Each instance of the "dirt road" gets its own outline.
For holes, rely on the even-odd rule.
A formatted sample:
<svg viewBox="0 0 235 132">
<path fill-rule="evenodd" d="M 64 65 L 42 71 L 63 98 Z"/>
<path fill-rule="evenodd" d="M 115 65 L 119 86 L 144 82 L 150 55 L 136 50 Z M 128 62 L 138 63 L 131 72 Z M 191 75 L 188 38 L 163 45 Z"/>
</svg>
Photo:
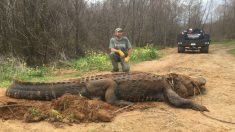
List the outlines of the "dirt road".
<svg viewBox="0 0 235 132">
<path fill-rule="evenodd" d="M 190 76 L 204 76 L 207 80 L 207 93 L 204 95 L 191 98 L 197 102 L 201 103 L 206 106 L 211 111 L 207 114 L 213 117 L 232 122 L 235 122 L 235 58 L 226 52 L 230 48 L 220 45 L 211 45 L 209 54 L 188 53 L 184 54 L 178 54 L 175 48 L 163 50 L 162 52 L 164 57 L 159 60 L 143 62 L 132 66 L 132 70 L 150 72 L 158 74 L 163 74 L 172 72 L 189 75 Z M 28 124 L 21 121 L 14 120 L 2 121 L 0 123 L 0 131 L 5 131 L 9 132 L 14 131 L 44 131 L 48 132 L 59 131 L 89 131 L 87 132 L 106 131 L 108 132 L 113 131 L 155 131 L 196 131 L 194 132 L 203 131 L 213 131 L 217 132 L 222 131 L 235 131 L 235 125 L 223 123 L 206 117 L 199 112 L 188 109 L 180 109 L 174 108 L 162 102 L 156 102 L 156 107 L 152 108 L 133 111 L 129 112 L 125 112 L 115 117 L 114 121 L 110 123 L 99 123 L 81 124 L 70 126 L 66 126 L 63 128 L 57 128 L 46 122 L 34 123 Z M 3 90 L 0 94 L 3 95 Z"/>
</svg>

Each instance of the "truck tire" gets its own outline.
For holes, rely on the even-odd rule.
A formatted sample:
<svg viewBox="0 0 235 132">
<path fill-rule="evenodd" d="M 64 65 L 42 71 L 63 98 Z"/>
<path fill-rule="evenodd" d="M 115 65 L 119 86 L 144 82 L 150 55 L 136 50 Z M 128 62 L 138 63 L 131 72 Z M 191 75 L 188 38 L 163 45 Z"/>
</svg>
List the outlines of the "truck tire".
<svg viewBox="0 0 235 132">
<path fill-rule="evenodd" d="M 178 46 L 178 53 L 184 53 L 185 51 L 185 47 L 181 46 Z"/>
<path fill-rule="evenodd" d="M 208 53 L 209 51 L 209 46 L 203 46 L 205 47 L 201 47 L 200 51 L 202 52 L 200 53 Z"/>
</svg>

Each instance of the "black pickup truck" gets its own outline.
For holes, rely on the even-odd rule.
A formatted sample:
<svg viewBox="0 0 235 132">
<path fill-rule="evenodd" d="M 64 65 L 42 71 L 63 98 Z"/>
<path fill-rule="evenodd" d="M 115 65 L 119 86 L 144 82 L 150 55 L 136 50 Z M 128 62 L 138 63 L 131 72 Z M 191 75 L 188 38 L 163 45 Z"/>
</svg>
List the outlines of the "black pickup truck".
<svg viewBox="0 0 235 132">
<path fill-rule="evenodd" d="M 206 34 L 203 30 L 199 29 L 189 29 L 182 32 L 182 33 L 177 36 L 178 48 L 178 53 L 183 53 L 186 51 L 184 50 L 189 50 L 193 51 L 194 50 L 198 50 L 203 53 L 207 53 L 209 52 L 210 38 L 209 34 Z"/>
</svg>

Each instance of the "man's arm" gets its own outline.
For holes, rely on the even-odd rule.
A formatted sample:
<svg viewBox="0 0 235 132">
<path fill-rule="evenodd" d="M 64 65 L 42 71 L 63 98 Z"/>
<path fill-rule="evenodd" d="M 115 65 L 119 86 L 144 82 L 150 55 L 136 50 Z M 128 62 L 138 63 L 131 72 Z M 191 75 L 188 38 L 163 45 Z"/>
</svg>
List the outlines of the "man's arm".
<svg viewBox="0 0 235 132">
<path fill-rule="evenodd" d="M 128 38 L 126 36 L 127 42 L 128 54 L 129 58 L 131 56 L 132 52 L 132 46 Z"/>
<path fill-rule="evenodd" d="M 111 39 L 110 40 L 109 47 L 111 51 L 111 52 L 115 52 L 118 53 L 118 50 L 114 48 L 114 42 L 113 38 Z"/>
<path fill-rule="evenodd" d="M 111 52 L 116 52 L 117 54 L 119 50 L 115 49 L 116 48 L 111 48 Z"/>
<path fill-rule="evenodd" d="M 132 48 L 128 49 L 128 56 L 130 57 L 132 53 Z"/>
</svg>

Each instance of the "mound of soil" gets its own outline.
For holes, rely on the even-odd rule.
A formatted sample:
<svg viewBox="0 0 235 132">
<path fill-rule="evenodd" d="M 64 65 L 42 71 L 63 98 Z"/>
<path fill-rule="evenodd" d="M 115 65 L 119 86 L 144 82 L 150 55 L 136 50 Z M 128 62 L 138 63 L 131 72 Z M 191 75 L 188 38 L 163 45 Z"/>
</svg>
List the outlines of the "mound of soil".
<svg viewBox="0 0 235 132">
<path fill-rule="evenodd" d="M 121 108 L 114 106 L 113 106 L 102 101 L 96 100 L 89 100 L 83 97 L 78 96 L 69 94 L 66 94 L 61 97 L 55 100 L 51 101 L 36 101 L 17 99 L 19 100 L 6 97 L 1 97 L 0 108 L 0 118 L 5 120 L 10 119 L 14 119 L 23 120 L 26 122 L 36 122 L 40 121 L 45 120 L 52 122 L 76 123 L 101 122 L 109 122 L 113 119 L 114 115 L 115 114 L 112 113 Z"/>
<path fill-rule="evenodd" d="M 60 119 L 61 117 L 64 122 L 92 122 L 97 122 L 101 121 L 103 122 L 107 122 L 111 121 L 113 117 L 112 112 L 118 109 L 118 107 L 113 106 L 106 103 L 102 101 L 96 100 L 89 100 L 83 97 L 71 95 L 70 94 L 66 94 L 60 98 L 59 99 L 52 102 L 51 106 L 52 110 L 55 110 L 59 112 L 59 116 L 57 112 L 53 114 L 53 112 L 50 113 L 51 117 L 55 116 L 56 114 Z"/>
</svg>

